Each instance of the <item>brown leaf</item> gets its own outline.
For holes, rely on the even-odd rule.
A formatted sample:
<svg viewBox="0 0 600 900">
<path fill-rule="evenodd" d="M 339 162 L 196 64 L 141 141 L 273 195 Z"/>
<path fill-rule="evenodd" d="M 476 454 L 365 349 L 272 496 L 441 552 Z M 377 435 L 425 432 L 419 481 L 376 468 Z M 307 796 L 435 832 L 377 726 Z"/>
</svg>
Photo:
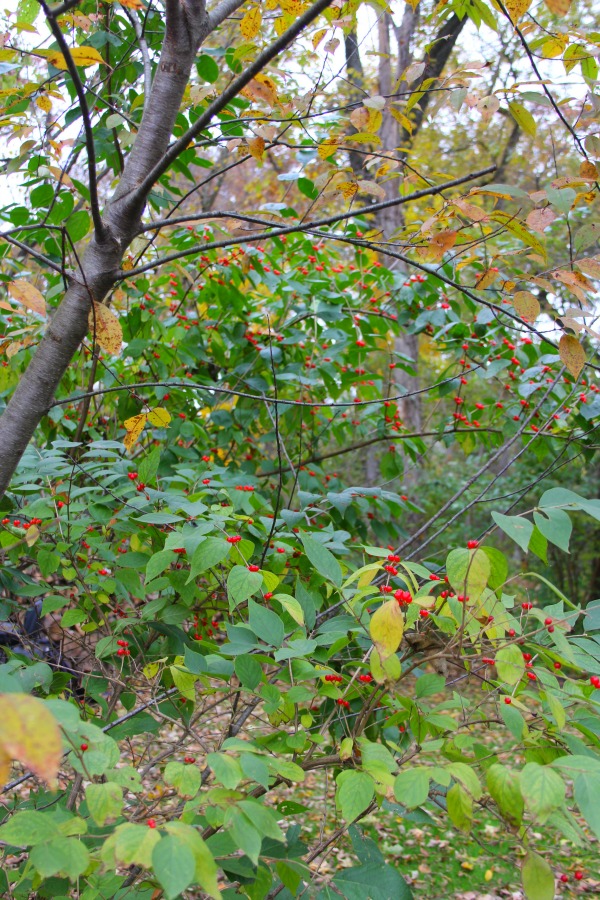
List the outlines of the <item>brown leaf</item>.
<svg viewBox="0 0 600 900">
<path fill-rule="evenodd" d="M 457 232 L 452 230 L 445 230 L 433 236 L 427 247 L 419 248 L 418 253 L 422 258 L 437 262 L 441 261 L 445 252 L 451 249 L 454 245 L 458 236 Z"/>
<path fill-rule="evenodd" d="M 573 336 L 564 334 L 559 341 L 559 354 L 561 360 L 571 374 L 577 379 L 583 368 L 586 361 L 586 357 L 584 349 L 580 342 Z"/>
<path fill-rule="evenodd" d="M 90 312 L 89 317 L 89 327 L 96 341 L 103 350 L 112 355 L 116 355 L 120 354 L 123 340 L 122 328 L 119 319 L 105 304 L 100 304 L 93 301 L 93 308 Z"/>
<path fill-rule="evenodd" d="M 46 306 L 44 297 L 38 289 L 33 285 L 25 280 L 20 279 L 17 281 L 13 281 L 8 284 L 8 292 L 13 298 L 29 309 L 43 316 L 46 316 Z"/>
<path fill-rule="evenodd" d="M 594 279 L 600 279 L 600 259 L 592 257 L 574 261 L 576 266 L 584 273 Z"/>
<path fill-rule="evenodd" d="M 262 101 L 272 107 L 277 103 L 278 96 L 275 82 L 270 77 L 259 74 L 240 92 L 254 102 L 258 100 Z"/>
<path fill-rule="evenodd" d="M 595 181 L 598 177 L 598 172 L 597 168 L 595 164 L 586 160 L 581 163 L 579 173 L 581 177 L 587 180 Z"/>
<path fill-rule="evenodd" d="M 540 305 L 536 297 L 530 291 L 519 291 L 513 295 L 513 306 L 518 315 L 525 321 L 533 323 L 540 313 Z"/>
<path fill-rule="evenodd" d="M 259 161 L 262 161 L 265 149 L 265 140 L 261 137 L 248 138 L 247 142 L 248 148 L 252 157 Z"/>
<path fill-rule="evenodd" d="M 552 209 L 549 206 L 541 209 L 536 209 L 530 212 L 526 219 L 526 224 L 534 231 L 543 235 L 545 229 L 555 220 L 556 216 Z"/>
<path fill-rule="evenodd" d="M 488 220 L 488 214 L 481 208 L 464 200 L 461 199 L 454 201 L 454 205 L 468 218 L 477 222 Z"/>
<path fill-rule="evenodd" d="M 62 754 L 62 745 L 60 731 L 54 718 L 42 701 L 26 694 L 2 694 L 0 698 L 0 707 L 2 711 L 0 718 L 0 775 L 6 776 L 6 758 L 16 760 L 52 786 L 55 782 Z"/>
</svg>

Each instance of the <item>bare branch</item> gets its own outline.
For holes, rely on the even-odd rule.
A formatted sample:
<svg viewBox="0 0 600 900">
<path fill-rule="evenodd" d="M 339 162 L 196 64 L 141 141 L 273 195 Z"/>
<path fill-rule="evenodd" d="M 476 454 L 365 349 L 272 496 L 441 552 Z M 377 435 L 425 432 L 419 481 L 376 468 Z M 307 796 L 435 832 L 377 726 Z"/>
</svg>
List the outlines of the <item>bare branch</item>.
<svg viewBox="0 0 600 900">
<path fill-rule="evenodd" d="M 208 13 L 208 26 L 210 33 L 216 28 L 230 15 L 243 5 L 244 0 L 221 0 L 214 9 Z"/>
</svg>

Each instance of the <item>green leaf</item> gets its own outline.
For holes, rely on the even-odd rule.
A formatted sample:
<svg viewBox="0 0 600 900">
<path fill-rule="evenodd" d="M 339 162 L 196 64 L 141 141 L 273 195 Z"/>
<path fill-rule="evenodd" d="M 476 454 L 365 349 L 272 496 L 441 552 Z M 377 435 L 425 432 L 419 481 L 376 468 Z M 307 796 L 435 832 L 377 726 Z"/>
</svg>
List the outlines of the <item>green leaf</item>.
<svg viewBox="0 0 600 900">
<path fill-rule="evenodd" d="M 465 548 L 459 548 L 450 552 L 446 560 L 446 570 L 450 584 L 455 591 L 467 595 L 473 600 L 477 600 L 481 595 L 487 584 L 491 571 L 491 563 L 486 553 L 481 549 L 469 550 Z"/>
<path fill-rule="evenodd" d="M 199 544 L 192 556 L 190 574 L 186 583 L 190 583 L 197 575 L 201 574 L 224 560 L 228 554 L 232 546 L 225 539 L 209 536 Z"/>
<path fill-rule="evenodd" d="M 196 61 L 196 68 L 199 76 L 204 80 L 212 84 L 216 82 L 219 76 L 219 69 L 217 64 L 213 58 L 207 54 L 201 54 Z"/>
<path fill-rule="evenodd" d="M 40 6 L 37 0 L 19 0 L 16 19 L 18 22 L 22 22 L 29 25 L 33 25 L 40 11 Z"/>
<path fill-rule="evenodd" d="M 414 766 L 400 772 L 396 777 L 394 783 L 394 794 L 397 801 L 409 809 L 413 809 L 422 805 L 427 801 L 429 792 L 430 774 L 428 768 L 423 766 Z"/>
<path fill-rule="evenodd" d="M 516 644 L 512 644 L 501 648 L 496 654 L 495 661 L 499 680 L 506 684 L 515 685 L 519 683 L 525 672 L 525 664 L 522 652 Z"/>
<path fill-rule="evenodd" d="M 549 766 L 543 766 L 533 762 L 527 764 L 520 773 L 520 789 L 528 809 L 537 820 L 543 824 L 554 810 L 562 806 L 565 796 L 565 784 L 561 777 Z"/>
<path fill-rule="evenodd" d="M 114 782 L 98 783 L 92 783 L 87 785 L 85 792 L 87 805 L 91 816 L 97 825 L 102 826 L 108 821 L 118 818 L 121 813 L 123 805 L 123 793 L 121 787 Z"/>
<path fill-rule="evenodd" d="M 524 804 L 519 785 L 519 778 L 517 774 L 508 768 L 495 762 L 486 772 L 486 780 L 489 793 L 496 803 L 502 815 L 512 826 L 516 827 L 521 824 L 524 808 Z"/>
<path fill-rule="evenodd" d="M 582 814 L 591 830 L 593 831 L 599 841 L 600 839 L 600 805 L 597 798 L 600 797 L 600 773 L 594 772 L 582 772 L 574 779 L 574 794 L 575 800 Z"/>
<path fill-rule="evenodd" d="M 235 789 L 242 780 L 244 776 L 239 763 L 235 758 L 224 752 L 217 752 L 213 753 L 209 753 L 206 758 L 207 765 L 211 768 L 217 781 L 227 788 L 231 789 Z"/>
<path fill-rule="evenodd" d="M 157 446 L 147 453 L 139 463 L 137 468 L 139 480 L 144 483 L 150 483 L 155 477 L 160 463 L 161 455 L 161 447 Z"/>
<path fill-rule="evenodd" d="M 455 781 L 461 783 L 471 796 L 476 800 L 480 799 L 482 793 L 482 789 L 477 774 L 471 766 L 465 763 L 457 761 L 449 764 L 444 768 L 451 774 Z"/>
<path fill-rule="evenodd" d="M 235 565 L 229 573 L 227 580 L 227 588 L 229 599 L 230 611 L 234 611 L 235 607 L 242 603 L 259 591 L 263 582 L 262 574 L 259 572 L 250 572 L 246 566 L 239 565 Z"/>
<path fill-rule="evenodd" d="M 307 556 L 309 560 L 315 568 L 317 572 L 337 586 L 341 585 L 342 579 L 342 571 L 339 563 L 332 553 L 321 543 L 310 535 L 302 532 L 300 536 Z"/>
<path fill-rule="evenodd" d="M 491 514 L 497 525 L 526 553 L 534 528 L 533 523 L 526 519 L 518 516 L 509 516 L 493 511 Z"/>
<path fill-rule="evenodd" d="M 262 680 L 263 673 L 261 665 L 255 657 L 249 654 L 242 654 L 235 659 L 234 666 L 235 673 L 244 687 L 253 692 Z"/>
<path fill-rule="evenodd" d="M 282 620 L 272 611 L 265 607 L 261 606 L 253 600 L 249 600 L 248 604 L 249 616 L 249 624 L 251 629 L 256 636 L 272 646 L 276 647 L 280 647 L 283 641 L 284 635 L 284 628 Z"/>
<path fill-rule="evenodd" d="M 255 827 L 253 821 L 240 809 L 234 807 L 228 809 L 225 814 L 224 824 L 228 829 L 229 834 L 233 840 L 235 846 L 242 850 L 256 866 L 257 864 L 262 842 L 262 837 Z"/>
<path fill-rule="evenodd" d="M 174 786 L 179 796 L 190 798 L 195 797 L 199 790 L 201 785 L 201 775 L 199 770 L 195 765 L 174 761 L 170 761 L 165 768 L 163 776 L 166 784 Z"/>
<path fill-rule="evenodd" d="M 163 572 L 176 560 L 177 554 L 170 550 L 161 550 L 153 555 L 147 562 L 145 576 L 145 584 L 147 584 Z"/>
<path fill-rule="evenodd" d="M 56 834 L 55 827 L 48 816 L 36 811 L 23 811 L 15 813 L 5 824 L 0 827 L 0 840 L 7 844 L 20 847 L 31 846 L 52 839 Z"/>
<path fill-rule="evenodd" d="M 73 243 L 75 243 L 87 235 L 90 229 L 91 223 L 90 215 L 84 210 L 80 210 L 69 217 L 67 221 L 67 231 Z"/>
<path fill-rule="evenodd" d="M 172 835 L 182 844 L 188 847 L 193 855 L 195 865 L 194 882 L 200 884 L 204 891 L 208 893 L 214 900 L 218 900 L 221 896 L 218 885 L 218 868 L 208 847 L 195 828 L 181 821 L 166 822 L 164 827 L 167 832 Z"/>
<path fill-rule="evenodd" d="M 185 844 L 181 842 L 172 834 L 161 838 L 154 848 L 152 854 L 152 868 L 162 887 L 168 900 L 173 900 L 181 894 L 194 880 L 196 864 L 192 850 Z"/>
<path fill-rule="evenodd" d="M 455 783 L 448 791 L 446 795 L 448 814 L 453 824 L 460 830 L 468 833 L 471 829 L 473 817 L 473 802 L 471 797 L 460 783 Z"/>
<path fill-rule="evenodd" d="M 428 673 L 419 677 L 415 684 L 415 698 L 420 699 L 434 695 L 444 690 L 445 684 L 445 677 L 437 673 Z"/>
<path fill-rule="evenodd" d="M 569 553 L 569 543 L 572 530 L 572 523 L 570 517 L 563 509 L 549 508 L 540 511 L 534 511 L 534 520 L 537 527 L 547 540 L 564 551 Z"/>
<path fill-rule="evenodd" d="M 345 869 L 334 877 L 333 882 L 339 890 L 344 900 L 363 900 L 367 897 L 372 900 L 412 900 L 413 894 L 402 876 L 391 865 L 383 865 L 378 862 L 357 867 L 353 867 Z M 331 900 L 340 899 L 337 892 L 330 895 Z"/>
<path fill-rule="evenodd" d="M 508 563 L 504 554 L 495 548 L 489 547 L 483 547 L 482 550 L 486 555 L 490 562 L 490 574 L 488 578 L 488 584 L 491 589 L 496 591 L 504 585 L 508 577 Z"/>
<path fill-rule="evenodd" d="M 140 825 L 132 823 L 125 823 L 116 827 L 101 847 L 100 854 L 102 861 L 109 867 L 115 868 L 120 862 L 126 866 L 134 864 L 147 868 L 151 866 L 153 848 L 160 839 L 160 835 L 157 830 L 144 825 Z"/>
<path fill-rule="evenodd" d="M 338 777 L 337 781 L 336 802 L 344 819 L 348 822 L 352 822 L 367 809 L 373 798 L 375 790 L 375 783 L 372 777 L 365 772 L 355 771 L 344 771 Z"/>
<path fill-rule="evenodd" d="M 524 861 L 522 867 L 522 882 L 526 900 L 554 900 L 555 894 L 555 880 L 552 868 L 544 858 L 533 852 L 529 852 Z"/>
<path fill-rule="evenodd" d="M 300 177 L 297 182 L 298 187 L 301 192 L 311 200 L 316 200 L 319 195 L 319 191 L 311 180 L 306 178 Z"/>
<path fill-rule="evenodd" d="M 56 837 L 47 843 L 37 845 L 32 849 L 29 860 L 42 878 L 49 878 L 56 875 L 62 875 L 74 881 L 88 868 L 90 861 L 89 851 L 81 841 L 72 837 Z"/>
<path fill-rule="evenodd" d="M 501 703 L 499 708 L 501 716 L 506 726 L 517 741 L 521 741 L 523 737 L 526 727 L 525 721 L 519 710 L 515 709 L 513 706 Z"/>
</svg>

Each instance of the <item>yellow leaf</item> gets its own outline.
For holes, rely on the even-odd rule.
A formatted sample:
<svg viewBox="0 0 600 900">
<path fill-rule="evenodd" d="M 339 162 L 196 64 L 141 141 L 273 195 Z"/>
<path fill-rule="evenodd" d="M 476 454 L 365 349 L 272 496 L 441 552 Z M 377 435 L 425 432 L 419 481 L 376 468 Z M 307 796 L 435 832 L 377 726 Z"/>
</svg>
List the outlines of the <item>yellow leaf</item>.
<svg viewBox="0 0 600 900">
<path fill-rule="evenodd" d="M 141 0 L 119 0 L 120 5 L 136 10 L 142 9 L 144 8 Z"/>
<path fill-rule="evenodd" d="M 259 33 L 262 22 L 262 15 L 258 7 L 251 7 L 242 18 L 240 22 L 240 30 L 243 37 L 247 40 L 252 40 Z"/>
<path fill-rule="evenodd" d="M 119 319 L 105 304 L 100 304 L 93 301 L 93 308 L 90 312 L 89 317 L 89 326 L 95 340 L 103 350 L 112 355 L 116 355 L 120 354 L 123 340 L 122 328 Z"/>
<path fill-rule="evenodd" d="M 515 102 L 509 102 L 508 106 L 511 114 L 517 123 L 525 133 L 533 137 L 536 135 L 537 125 L 533 116 L 522 104 Z"/>
<path fill-rule="evenodd" d="M 313 35 L 312 41 L 313 49 L 316 49 L 323 39 L 327 33 L 328 29 L 321 29 Z"/>
<path fill-rule="evenodd" d="M 25 541 L 28 547 L 32 547 L 36 542 L 40 535 L 40 532 L 37 526 L 34 525 L 27 529 L 25 536 Z"/>
<path fill-rule="evenodd" d="M 518 22 L 529 8 L 531 4 L 531 0 L 505 0 L 505 7 L 513 23 Z"/>
<path fill-rule="evenodd" d="M 129 450 L 135 445 L 145 426 L 147 418 L 147 414 L 140 414 L 130 418 L 124 422 L 124 426 L 127 432 L 124 441 L 126 449 Z"/>
<path fill-rule="evenodd" d="M 149 422 L 156 427 L 160 427 L 163 428 L 168 426 L 171 420 L 171 414 L 164 408 L 154 408 L 147 416 Z"/>
<path fill-rule="evenodd" d="M 92 47 L 84 46 L 86 47 L 75 47 L 70 49 L 70 54 L 76 66 L 81 67 L 87 67 L 93 65 L 104 64 L 105 62 L 98 50 Z M 68 66 L 65 56 L 60 51 L 51 51 L 45 55 L 49 62 L 58 69 L 67 70 Z"/>
<path fill-rule="evenodd" d="M 345 200 L 349 202 L 354 198 L 358 190 L 358 184 L 353 181 L 344 181 L 337 186 L 337 190 L 341 192 Z"/>
<path fill-rule="evenodd" d="M 25 694 L 2 694 L 0 698 L 0 707 L 2 711 L 0 718 L 0 775 L 3 781 L 7 776 L 7 760 L 14 759 L 30 770 L 37 776 L 54 786 L 62 755 L 62 745 L 60 731 L 54 718 L 42 701 Z"/>
<path fill-rule="evenodd" d="M 275 82 L 270 77 L 259 74 L 240 92 L 254 102 L 258 100 L 263 101 L 272 107 L 277 103 L 278 96 Z"/>
<path fill-rule="evenodd" d="M 530 291 L 517 291 L 513 297 L 513 306 L 518 315 L 525 321 L 534 322 L 541 312 L 540 305 L 536 297 Z"/>
<path fill-rule="evenodd" d="M 476 289 L 480 290 L 484 290 L 491 286 L 498 276 L 498 272 L 496 268 L 490 266 L 477 280 L 475 286 Z"/>
<path fill-rule="evenodd" d="M 259 161 L 262 161 L 265 149 L 265 140 L 261 137 L 252 137 L 247 140 L 248 148 L 252 157 Z"/>
<path fill-rule="evenodd" d="M 435 235 L 429 242 L 427 246 L 418 248 L 418 255 L 424 259 L 437 262 L 441 261 L 445 252 L 452 248 L 456 241 L 458 236 L 456 231 L 446 230 Z"/>
<path fill-rule="evenodd" d="M 552 14 L 558 17 L 564 17 L 569 11 L 571 3 L 571 0 L 545 0 L 546 5 Z"/>
<path fill-rule="evenodd" d="M 570 335 L 564 334 L 559 341 L 559 351 L 560 359 L 572 375 L 577 379 L 583 368 L 586 360 L 584 348 L 576 338 Z"/>
<path fill-rule="evenodd" d="M 567 35 L 552 35 L 549 39 L 544 42 L 541 48 L 543 58 L 555 58 L 562 55 L 566 46 L 568 45 L 569 39 Z"/>
<path fill-rule="evenodd" d="M 404 617 L 396 600 L 392 599 L 383 603 L 371 618 L 370 627 L 370 635 L 382 661 L 396 652 L 401 642 L 404 629 Z"/>
<path fill-rule="evenodd" d="M 46 94 L 42 94 L 36 98 L 36 104 L 42 111 L 46 112 L 50 112 L 52 108 L 52 104 L 50 99 Z"/>
<path fill-rule="evenodd" d="M 413 128 L 413 124 L 409 118 L 405 115 L 396 109 L 390 106 L 390 112 L 393 118 L 397 120 L 404 130 L 408 132 L 408 134 L 412 134 Z"/>
<path fill-rule="evenodd" d="M 17 281 L 8 282 L 8 293 L 17 301 L 29 309 L 43 316 L 46 316 L 46 307 L 44 297 L 36 287 L 28 282 L 21 279 Z"/>
<path fill-rule="evenodd" d="M 324 160 L 329 158 L 334 154 L 338 147 L 340 139 L 335 137 L 329 137 L 319 145 L 317 151 L 320 158 Z"/>
</svg>

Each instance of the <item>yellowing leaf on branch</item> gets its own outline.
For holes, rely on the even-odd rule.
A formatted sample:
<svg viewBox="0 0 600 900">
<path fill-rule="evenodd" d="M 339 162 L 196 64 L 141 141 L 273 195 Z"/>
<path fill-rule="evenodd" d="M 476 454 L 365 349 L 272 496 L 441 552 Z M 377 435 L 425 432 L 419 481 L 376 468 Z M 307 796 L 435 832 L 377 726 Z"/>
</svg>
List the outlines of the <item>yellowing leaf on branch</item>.
<svg viewBox="0 0 600 900">
<path fill-rule="evenodd" d="M 530 112 L 521 104 L 513 101 L 508 103 L 509 111 L 515 120 L 525 133 L 533 137 L 536 135 L 537 127 L 535 120 Z"/>
<path fill-rule="evenodd" d="M 506 0 L 504 5 L 513 23 L 517 23 L 527 11 L 531 4 L 531 0 Z"/>
<path fill-rule="evenodd" d="M 36 287 L 23 279 L 16 280 L 8 283 L 8 293 L 18 302 L 29 309 L 43 316 L 46 316 L 46 306 L 44 297 Z"/>
<path fill-rule="evenodd" d="M 247 40 L 252 40 L 259 33 L 262 22 L 262 15 L 260 9 L 256 6 L 250 8 L 241 19 L 240 24 L 240 30 L 243 37 Z"/>
<path fill-rule="evenodd" d="M 540 305 L 536 297 L 530 291 L 520 291 L 515 293 L 512 299 L 514 308 L 518 315 L 525 321 L 530 322 L 534 322 L 541 312 Z"/>
<path fill-rule="evenodd" d="M 278 95 L 275 83 L 269 76 L 259 74 L 240 92 L 245 96 L 252 101 L 262 101 L 272 107 L 277 103 Z"/>
<path fill-rule="evenodd" d="M 474 287 L 479 290 L 485 290 L 491 286 L 498 276 L 498 271 L 497 267 L 490 267 L 479 276 Z"/>
<path fill-rule="evenodd" d="M 559 341 L 559 354 L 562 362 L 570 373 L 576 378 L 578 378 L 586 362 L 586 358 L 584 349 L 580 342 L 574 336 L 564 334 Z"/>
<path fill-rule="evenodd" d="M 126 449 L 129 450 L 134 446 L 144 429 L 147 419 L 147 414 L 141 413 L 128 419 L 124 422 L 124 426 L 127 432 L 124 441 Z"/>
<path fill-rule="evenodd" d="M 323 39 L 327 33 L 328 29 L 320 29 L 313 35 L 312 40 L 313 49 L 316 49 Z"/>
<path fill-rule="evenodd" d="M 595 181 L 598 177 L 599 173 L 597 168 L 595 164 L 587 160 L 586 160 L 581 163 L 579 173 L 581 177 L 587 180 Z"/>
<path fill-rule="evenodd" d="M 337 191 L 341 192 L 344 199 L 348 202 L 352 201 L 356 194 L 358 190 L 358 184 L 353 181 L 345 181 L 340 183 L 337 187 Z"/>
<path fill-rule="evenodd" d="M 488 213 L 481 208 L 464 200 L 461 199 L 454 201 L 454 205 L 468 218 L 476 222 L 484 221 L 488 219 Z"/>
<path fill-rule="evenodd" d="M 319 145 L 317 151 L 320 158 L 324 160 L 332 156 L 338 148 L 340 141 L 340 139 L 336 137 L 329 137 Z"/>
<path fill-rule="evenodd" d="M 120 354 L 123 340 L 122 328 L 119 319 L 108 307 L 103 304 L 99 304 L 94 301 L 92 310 L 90 310 L 89 319 L 89 326 L 95 340 L 103 350 L 112 355 L 116 355 Z"/>
<path fill-rule="evenodd" d="M 573 272 L 569 270 L 555 270 L 552 274 L 554 278 L 562 283 L 584 304 L 588 304 L 589 300 L 586 296 L 584 292 L 594 290 L 592 283 L 582 274 L 578 272 Z"/>
<path fill-rule="evenodd" d="M 55 719 L 42 701 L 29 695 L 13 693 L 0 695 L 0 708 L 2 712 L 0 719 L 0 785 L 8 781 L 10 761 L 15 760 L 51 785 L 55 785 L 62 754 L 62 745 L 60 732 Z"/>
<path fill-rule="evenodd" d="M 171 414 L 164 408 L 158 407 L 149 412 L 147 416 L 148 421 L 154 426 L 163 428 L 168 426 L 171 420 Z"/>
<path fill-rule="evenodd" d="M 52 107 L 52 103 L 49 97 L 45 94 L 42 94 L 36 98 L 36 105 L 43 111 L 47 113 L 51 111 Z"/>
<path fill-rule="evenodd" d="M 404 617 L 396 600 L 392 599 L 383 603 L 371 618 L 370 627 L 370 635 L 382 661 L 396 652 L 402 639 L 404 628 Z"/>
<path fill-rule="evenodd" d="M 591 257 L 589 258 L 585 258 L 575 261 L 575 265 L 584 273 L 594 279 L 600 279 L 600 258 Z"/>
<path fill-rule="evenodd" d="M 70 49 L 70 55 L 77 67 L 86 67 L 99 64 L 105 64 L 105 61 L 97 49 L 93 47 L 84 46 L 86 47 L 74 47 Z M 45 54 L 48 61 L 55 67 L 62 70 L 68 70 L 67 60 L 61 52 L 53 50 Z"/>
<path fill-rule="evenodd" d="M 401 126 L 408 134 L 412 134 L 413 128 L 414 128 L 413 124 L 409 118 L 398 110 L 393 107 L 390 107 L 390 112 L 392 116 Z"/>
</svg>

